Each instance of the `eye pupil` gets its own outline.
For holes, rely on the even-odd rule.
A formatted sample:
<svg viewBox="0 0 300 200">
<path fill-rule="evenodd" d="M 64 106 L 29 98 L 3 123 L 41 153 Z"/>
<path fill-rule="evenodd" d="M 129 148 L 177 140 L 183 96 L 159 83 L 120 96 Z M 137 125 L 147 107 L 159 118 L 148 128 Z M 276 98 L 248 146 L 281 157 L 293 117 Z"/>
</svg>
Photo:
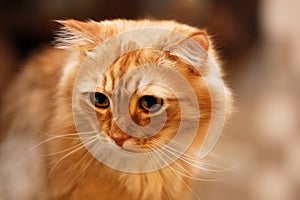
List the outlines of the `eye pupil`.
<svg viewBox="0 0 300 200">
<path fill-rule="evenodd" d="M 106 96 L 101 93 L 95 93 L 95 101 L 100 104 L 104 103 L 106 99 Z"/>
<path fill-rule="evenodd" d="M 147 96 L 145 97 L 144 98 L 144 103 L 146 107 L 150 108 L 155 105 L 157 104 L 157 99 L 155 97 Z"/>
<path fill-rule="evenodd" d="M 162 104 L 162 99 L 157 98 L 153 96 L 143 96 L 140 100 L 140 107 L 146 111 L 149 112 L 149 111 L 152 112 L 158 111 L 161 108 Z"/>
<path fill-rule="evenodd" d="M 90 96 L 91 100 L 95 105 L 97 107 L 101 108 L 105 108 L 109 106 L 109 101 L 107 97 L 107 96 L 102 93 L 96 92 L 97 93 L 92 93 Z"/>
</svg>

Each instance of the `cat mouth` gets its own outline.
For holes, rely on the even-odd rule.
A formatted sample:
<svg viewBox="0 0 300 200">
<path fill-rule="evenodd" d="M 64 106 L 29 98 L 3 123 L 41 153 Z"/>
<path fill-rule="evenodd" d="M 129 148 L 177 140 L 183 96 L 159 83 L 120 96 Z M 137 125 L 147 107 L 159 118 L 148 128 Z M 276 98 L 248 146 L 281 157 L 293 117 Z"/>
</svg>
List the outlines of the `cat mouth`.
<svg viewBox="0 0 300 200">
<path fill-rule="evenodd" d="M 130 143 L 132 142 L 127 141 L 129 142 L 123 143 L 125 144 L 121 147 L 123 150 L 135 153 L 143 153 L 147 152 L 146 150 L 141 148 L 137 148 Z"/>
<path fill-rule="evenodd" d="M 137 147 L 131 137 L 130 138 L 124 139 L 118 139 L 116 140 L 112 139 L 117 147 L 123 150 L 135 153 L 142 153 L 147 152 L 147 150 L 143 148 L 139 147 L 137 149 Z"/>
<path fill-rule="evenodd" d="M 134 147 L 132 141 L 131 141 L 128 139 L 119 139 L 115 140 L 113 139 L 115 144 L 120 148 L 127 151 L 134 152 L 142 152 L 141 150 Z"/>
<path fill-rule="evenodd" d="M 136 144 L 135 138 L 126 134 L 115 134 L 117 133 L 108 135 L 109 140 L 110 140 L 112 145 L 114 145 L 119 148 L 123 150 L 136 153 L 140 153 L 149 152 L 149 149 L 147 148 L 143 148 L 144 145 L 141 146 Z M 139 141 L 141 142 L 140 139 Z"/>
</svg>

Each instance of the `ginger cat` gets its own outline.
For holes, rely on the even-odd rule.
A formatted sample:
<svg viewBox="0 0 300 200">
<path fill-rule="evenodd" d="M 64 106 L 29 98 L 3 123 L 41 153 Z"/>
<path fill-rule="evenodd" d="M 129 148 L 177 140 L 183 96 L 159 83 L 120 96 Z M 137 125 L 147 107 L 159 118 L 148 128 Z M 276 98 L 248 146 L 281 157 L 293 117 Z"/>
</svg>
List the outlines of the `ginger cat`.
<svg viewBox="0 0 300 200">
<path fill-rule="evenodd" d="M 203 168 L 199 153 L 207 135 L 214 135 L 212 127 L 216 126 L 212 113 L 225 118 L 230 113 L 231 98 L 229 89 L 223 84 L 222 73 L 211 42 L 207 33 L 203 30 L 172 21 L 136 20 L 114 20 L 98 22 L 93 21 L 83 22 L 74 20 L 58 21 L 62 26 L 56 39 L 56 48 L 50 48 L 38 53 L 27 61 L 23 70 L 5 94 L 1 116 L 2 139 L 0 149 L 0 174 L 1 192 L 3 199 L 49 199 L 53 200 L 70 199 L 74 200 L 91 199 L 150 199 L 181 199 L 196 198 L 193 192 L 193 181 L 200 175 Z"/>
</svg>

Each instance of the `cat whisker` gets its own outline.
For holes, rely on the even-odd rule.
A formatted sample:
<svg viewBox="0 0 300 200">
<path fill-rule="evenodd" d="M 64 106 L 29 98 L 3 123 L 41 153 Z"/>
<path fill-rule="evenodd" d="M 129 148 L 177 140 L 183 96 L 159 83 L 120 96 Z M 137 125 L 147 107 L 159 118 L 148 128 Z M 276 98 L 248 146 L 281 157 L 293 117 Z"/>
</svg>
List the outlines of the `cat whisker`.
<svg viewBox="0 0 300 200">
<path fill-rule="evenodd" d="M 64 153 L 71 150 L 76 148 L 82 145 L 82 143 L 80 143 L 76 145 L 67 149 L 66 149 L 56 152 L 46 154 L 42 154 L 42 156 L 52 156 Z M 89 139 L 98 138 L 94 136 L 93 136 Z"/>
<path fill-rule="evenodd" d="M 173 199 L 170 193 L 170 192 L 164 183 L 164 180 L 161 170 L 158 170 L 159 176 L 160 179 L 163 185 L 163 187 L 167 195 L 168 199 L 172 200 Z M 159 164 L 160 164 L 159 159 L 155 157 L 151 156 L 151 158 L 150 156 L 151 160 Z M 156 150 L 155 149 L 155 147 L 151 145 L 149 145 L 150 149 Z M 166 176 L 168 179 L 170 183 L 172 183 L 172 182 L 169 177 L 170 176 Z M 172 186 L 172 187 L 175 192 L 175 188 L 173 184 L 169 184 Z"/>
<path fill-rule="evenodd" d="M 181 158 L 184 160 L 188 161 L 187 162 L 191 161 L 189 162 L 195 162 L 196 168 L 196 166 L 201 167 L 198 165 L 201 165 L 202 166 L 201 169 L 203 169 L 207 171 L 220 173 L 221 172 L 235 172 L 235 171 L 229 168 L 227 168 L 217 165 L 205 162 L 200 160 L 196 158 L 191 157 L 187 155 L 183 154 Z M 203 167 L 205 166 L 210 167 L 210 168 Z M 213 168 L 215 169 L 210 169 Z"/>
<path fill-rule="evenodd" d="M 202 170 L 204 170 L 210 172 L 218 172 L 216 173 L 231 171 L 229 172 L 234 172 L 234 171 L 228 168 L 227 168 L 209 163 L 205 162 L 201 160 L 196 156 L 192 156 L 188 154 L 183 154 L 181 155 L 180 159 L 185 162 L 189 164 Z M 169 151 L 174 154 L 173 152 L 182 154 L 181 152 L 176 149 L 164 144 L 157 140 L 155 140 L 156 143 L 160 143 L 160 145 L 163 145 L 167 151 Z M 212 168 L 214 169 L 207 168 L 203 166 L 213 167 Z M 177 142 L 178 145 L 183 145 L 181 144 Z"/>
<path fill-rule="evenodd" d="M 185 172 L 183 173 L 175 169 L 171 166 L 169 164 L 170 169 L 174 170 L 174 172 L 178 173 L 180 175 L 193 180 L 202 181 L 218 181 L 221 179 L 207 179 L 199 178 L 195 176 L 189 171 L 185 168 L 179 163 L 178 162 L 174 162 L 174 164 L 175 164 L 179 167 Z M 164 149 L 169 153 L 173 155 L 178 156 L 175 153 L 168 149 Z M 170 156 L 162 151 L 161 152 L 162 154 L 167 157 L 171 159 Z M 199 169 L 199 168 L 202 169 L 202 168 L 196 165 L 194 166 Z M 160 145 L 162 144 L 158 142 L 155 144 Z M 162 157 L 161 160 L 165 162 Z M 178 159 L 182 160 L 181 159 L 180 156 Z M 183 159 L 182 161 L 186 163 Z"/>
<path fill-rule="evenodd" d="M 72 154 L 77 152 L 83 148 L 84 148 L 84 145 L 80 144 L 82 145 L 80 145 L 65 155 L 58 160 L 54 165 L 49 172 L 48 177 L 47 175 L 47 179 L 48 181 L 50 177 L 54 170 L 58 165 L 60 163 L 69 156 L 72 155 Z M 87 144 L 93 143 L 93 142 L 97 141 L 97 138 L 92 138 L 91 140 L 86 143 Z"/>
<path fill-rule="evenodd" d="M 77 148 L 83 145 L 79 143 L 79 144 L 76 145 L 66 149 L 60 151 L 44 154 L 40 155 L 42 156 L 46 156 L 45 157 L 49 156 L 53 156 L 67 152 Z"/>
<path fill-rule="evenodd" d="M 76 177 L 73 179 L 76 180 L 77 178 L 77 182 L 79 182 L 80 178 L 80 177 L 87 169 L 91 164 L 93 162 L 94 158 L 93 156 L 90 156 L 90 160 L 86 166 L 82 169 L 80 173 L 78 173 Z M 87 151 L 77 163 L 75 169 L 78 165 L 79 166 L 83 159 L 89 155 L 91 154 Z M 97 145 L 98 145 L 98 143 L 94 144 Z M 99 148 L 101 147 L 100 145 Z"/>
<path fill-rule="evenodd" d="M 183 177 L 192 178 L 188 176 L 184 176 L 186 175 L 181 173 L 180 172 L 169 165 L 168 168 L 169 166 L 169 168 L 178 179 L 179 180 L 180 180 L 187 189 L 191 191 L 194 196 L 198 199 L 200 199 L 200 197 L 189 187 L 181 177 Z M 180 167 L 186 172 L 187 172 L 192 176 L 189 172 L 182 167 L 179 163 L 175 162 L 174 163 Z M 172 183 L 172 181 L 169 176 L 165 176 L 170 180 L 170 183 Z M 165 162 L 160 156 L 159 158 L 164 162 Z M 171 184 L 173 188 L 174 190 L 174 186 Z M 167 156 L 166 154 L 163 155 Z"/>
<path fill-rule="evenodd" d="M 194 162 L 203 166 L 203 165 L 215 168 L 216 169 L 201 168 L 204 169 L 205 169 L 209 171 L 216 172 L 220 172 L 229 171 L 234 172 L 231 169 L 227 168 L 217 165 L 205 162 L 206 161 L 200 160 L 201 159 L 197 156 L 193 156 L 188 154 L 182 154 L 182 156 L 181 157 L 187 160 Z M 169 147 L 171 151 L 176 151 L 174 152 L 181 153 L 178 150 L 169 146 L 167 146 L 168 149 Z M 176 144 L 181 145 L 180 143 L 175 141 Z M 160 142 L 159 140 L 158 142 Z"/>
<path fill-rule="evenodd" d="M 83 135 L 86 135 L 94 133 L 96 133 L 96 131 L 91 131 L 89 132 L 74 133 L 70 133 L 61 135 L 54 136 L 45 140 L 44 140 L 41 142 L 37 144 L 31 148 L 30 148 L 28 152 L 30 153 L 37 148 L 46 143 L 56 139 L 69 139 L 76 140 L 81 138 L 75 136 Z M 73 136 L 75 137 L 72 137 Z"/>
<path fill-rule="evenodd" d="M 183 175 L 188 178 L 195 179 L 195 177 L 193 177 L 193 176 L 190 172 L 177 162 L 175 161 L 174 163 L 179 167 L 185 172 L 189 175 L 187 175 L 182 173 L 177 170 L 176 170 L 172 167 L 170 166 L 172 165 L 167 166 L 170 167 L 172 170 L 173 168 L 176 172 L 177 171 Z M 170 159 L 172 159 L 170 156 L 162 151 L 161 152 L 162 154 Z M 172 151 L 167 151 L 170 153 L 174 155 L 176 155 L 171 152 Z M 162 158 L 161 159 L 165 162 Z"/>
<path fill-rule="evenodd" d="M 188 190 L 191 191 L 192 194 L 199 200 L 200 200 L 200 198 L 196 192 L 189 186 L 188 185 L 184 180 L 180 179 L 178 180 L 182 180 L 181 181 Z M 178 178 L 179 175 L 175 173 L 175 174 Z"/>
</svg>

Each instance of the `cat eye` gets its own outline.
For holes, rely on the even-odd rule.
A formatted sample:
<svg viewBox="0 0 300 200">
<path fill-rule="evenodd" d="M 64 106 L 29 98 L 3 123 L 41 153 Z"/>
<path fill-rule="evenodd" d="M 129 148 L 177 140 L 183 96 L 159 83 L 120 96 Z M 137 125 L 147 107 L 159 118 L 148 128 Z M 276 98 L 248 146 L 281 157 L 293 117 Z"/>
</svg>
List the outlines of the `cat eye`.
<svg viewBox="0 0 300 200">
<path fill-rule="evenodd" d="M 163 100 L 160 98 L 158 98 L 154 96 L 150 96 L 146 95 L 148 96 L 144 96 L 140 98 L 139 103 L 140 108 L 141 108 L 148 112 L 157 112 L 162 106 Z"/>
<path fill-rule="evenodd" d="M 102 93 L 96 92 L 95 93 L 91 93 L 90 96 L 91 101 L 96 107 L 101 108 L 107 108 L 109 105 L 110 104 L 109 101 L 108 97 Z"/>
</svg>

